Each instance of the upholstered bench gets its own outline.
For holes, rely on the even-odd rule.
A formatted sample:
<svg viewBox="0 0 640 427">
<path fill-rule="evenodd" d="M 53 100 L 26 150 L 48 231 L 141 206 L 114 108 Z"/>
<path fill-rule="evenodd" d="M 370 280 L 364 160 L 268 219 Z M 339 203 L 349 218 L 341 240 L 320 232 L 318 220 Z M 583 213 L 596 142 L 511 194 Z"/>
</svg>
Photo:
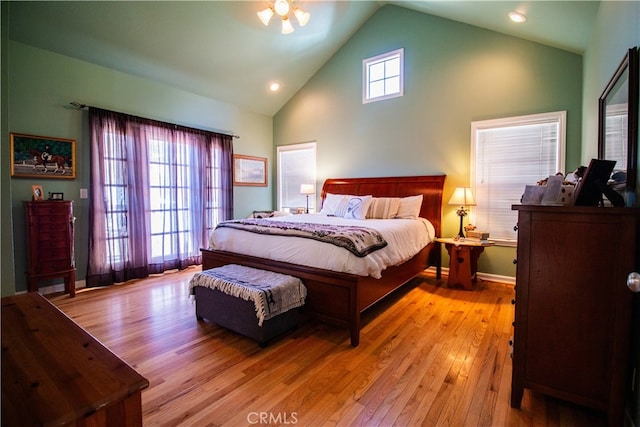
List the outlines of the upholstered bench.
<svg viewBox="0 0 640 427">
<path fill-rule="evenodd" d="M 299 309 L 304 303 L 306 296 L 306 289 L 300 279 L 291 276 L 243 266 L 232 264 L 196 273 L 190 281 L 190 292 L 195 298 L 197 320 L 205 319 L 255 340 L 263 347 L 270 341 L 288 331 L 297 327 L 299 319 Z"/>
</svg>

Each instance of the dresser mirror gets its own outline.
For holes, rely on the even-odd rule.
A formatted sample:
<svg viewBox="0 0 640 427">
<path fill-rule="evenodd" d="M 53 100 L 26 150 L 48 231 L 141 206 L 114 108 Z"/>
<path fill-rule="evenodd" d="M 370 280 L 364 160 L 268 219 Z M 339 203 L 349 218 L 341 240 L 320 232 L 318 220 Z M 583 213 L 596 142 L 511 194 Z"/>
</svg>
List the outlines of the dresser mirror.
<svg viewBox="0 0 640 427">
<path fill-rule="evenodd" d="M 614 189 L 622 193 L 635 191 L 637 170 L 638 114 L 638 49 L 634 47 L 628 51 L 618 68 L 599 99 L 598 159 L 614 160 L 617 162 L 612 176 Z"/>
</svg>

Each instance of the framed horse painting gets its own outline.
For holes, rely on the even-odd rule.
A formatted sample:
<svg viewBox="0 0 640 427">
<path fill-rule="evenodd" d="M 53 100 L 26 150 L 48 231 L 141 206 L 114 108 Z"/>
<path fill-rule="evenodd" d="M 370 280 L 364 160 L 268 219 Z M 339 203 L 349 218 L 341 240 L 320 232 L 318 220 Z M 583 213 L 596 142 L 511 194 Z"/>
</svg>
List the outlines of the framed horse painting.
<svg viewBox="0 0 640 427">
<path fill-rule="evenodd" d="M 75 140 L 14 133 L 11 133 L 11 177 L 28 177 L 72 179 L 76 177 Z"/>
</svg>

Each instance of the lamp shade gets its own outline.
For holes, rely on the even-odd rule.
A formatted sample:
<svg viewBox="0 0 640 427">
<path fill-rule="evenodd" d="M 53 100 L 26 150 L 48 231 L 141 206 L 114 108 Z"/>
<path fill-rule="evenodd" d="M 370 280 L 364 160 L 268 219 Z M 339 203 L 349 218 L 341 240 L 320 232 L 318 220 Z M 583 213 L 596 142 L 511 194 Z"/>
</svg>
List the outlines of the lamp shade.
<svg viewBox="0 0 640 427">
<path fill-rule="evenodd" d="M 303 194 L 313 194 L 315 193 L 315 189 L 313 184 L 301 184 L 300 189 L 300 193 Z"/>
<path fill-rule="evenodd" d="M 307 24 L 310 18 L 310 14 L 299 9 L 295 9 L 294 14 L 300 26 L 303 27 Z"/>
<path fill-rule="evenodd" d="M 282 18 L 282 28 L 281 33 L 284 34 L 288 34 L 293 33 L 294 29 L 287 15 Z"/>
<path fill-rule="evenodd" d="M 456 187 L 448 203 L 449 205 L 464 206 L 475 206 L 476 204 L 471 191 L 470 187 Z"/>
<path fill-rule="evenodd" d="M 257 12 L 257 14 L 261 22 L 266 26 L 268 25 L 271 18 L 274 14 L 273 9 L 269 8 L 267 8 L 259 12 Z"/>
</svg>

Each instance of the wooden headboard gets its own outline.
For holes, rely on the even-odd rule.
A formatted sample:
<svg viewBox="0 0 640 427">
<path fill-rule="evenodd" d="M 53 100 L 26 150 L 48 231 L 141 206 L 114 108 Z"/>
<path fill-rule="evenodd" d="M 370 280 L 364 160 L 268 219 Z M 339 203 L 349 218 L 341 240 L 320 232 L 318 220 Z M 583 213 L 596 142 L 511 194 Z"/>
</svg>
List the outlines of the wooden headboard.
<svg viewBox="0 0 640 427">
<path fill-rule="evenodd" d="M 420 216 L 427 219 L 433 224 L 437 236 L 441 236 L 442 200 L 445 175 L 428 176 L 386 177 L 327 179 L 323 184 L 321 196 L 323 202 L 327 193 L 357 195 L 371 195 L 375 197 L 403 197 L 423 194 L 423 201 L 420 212 Z"/>
</svg>

